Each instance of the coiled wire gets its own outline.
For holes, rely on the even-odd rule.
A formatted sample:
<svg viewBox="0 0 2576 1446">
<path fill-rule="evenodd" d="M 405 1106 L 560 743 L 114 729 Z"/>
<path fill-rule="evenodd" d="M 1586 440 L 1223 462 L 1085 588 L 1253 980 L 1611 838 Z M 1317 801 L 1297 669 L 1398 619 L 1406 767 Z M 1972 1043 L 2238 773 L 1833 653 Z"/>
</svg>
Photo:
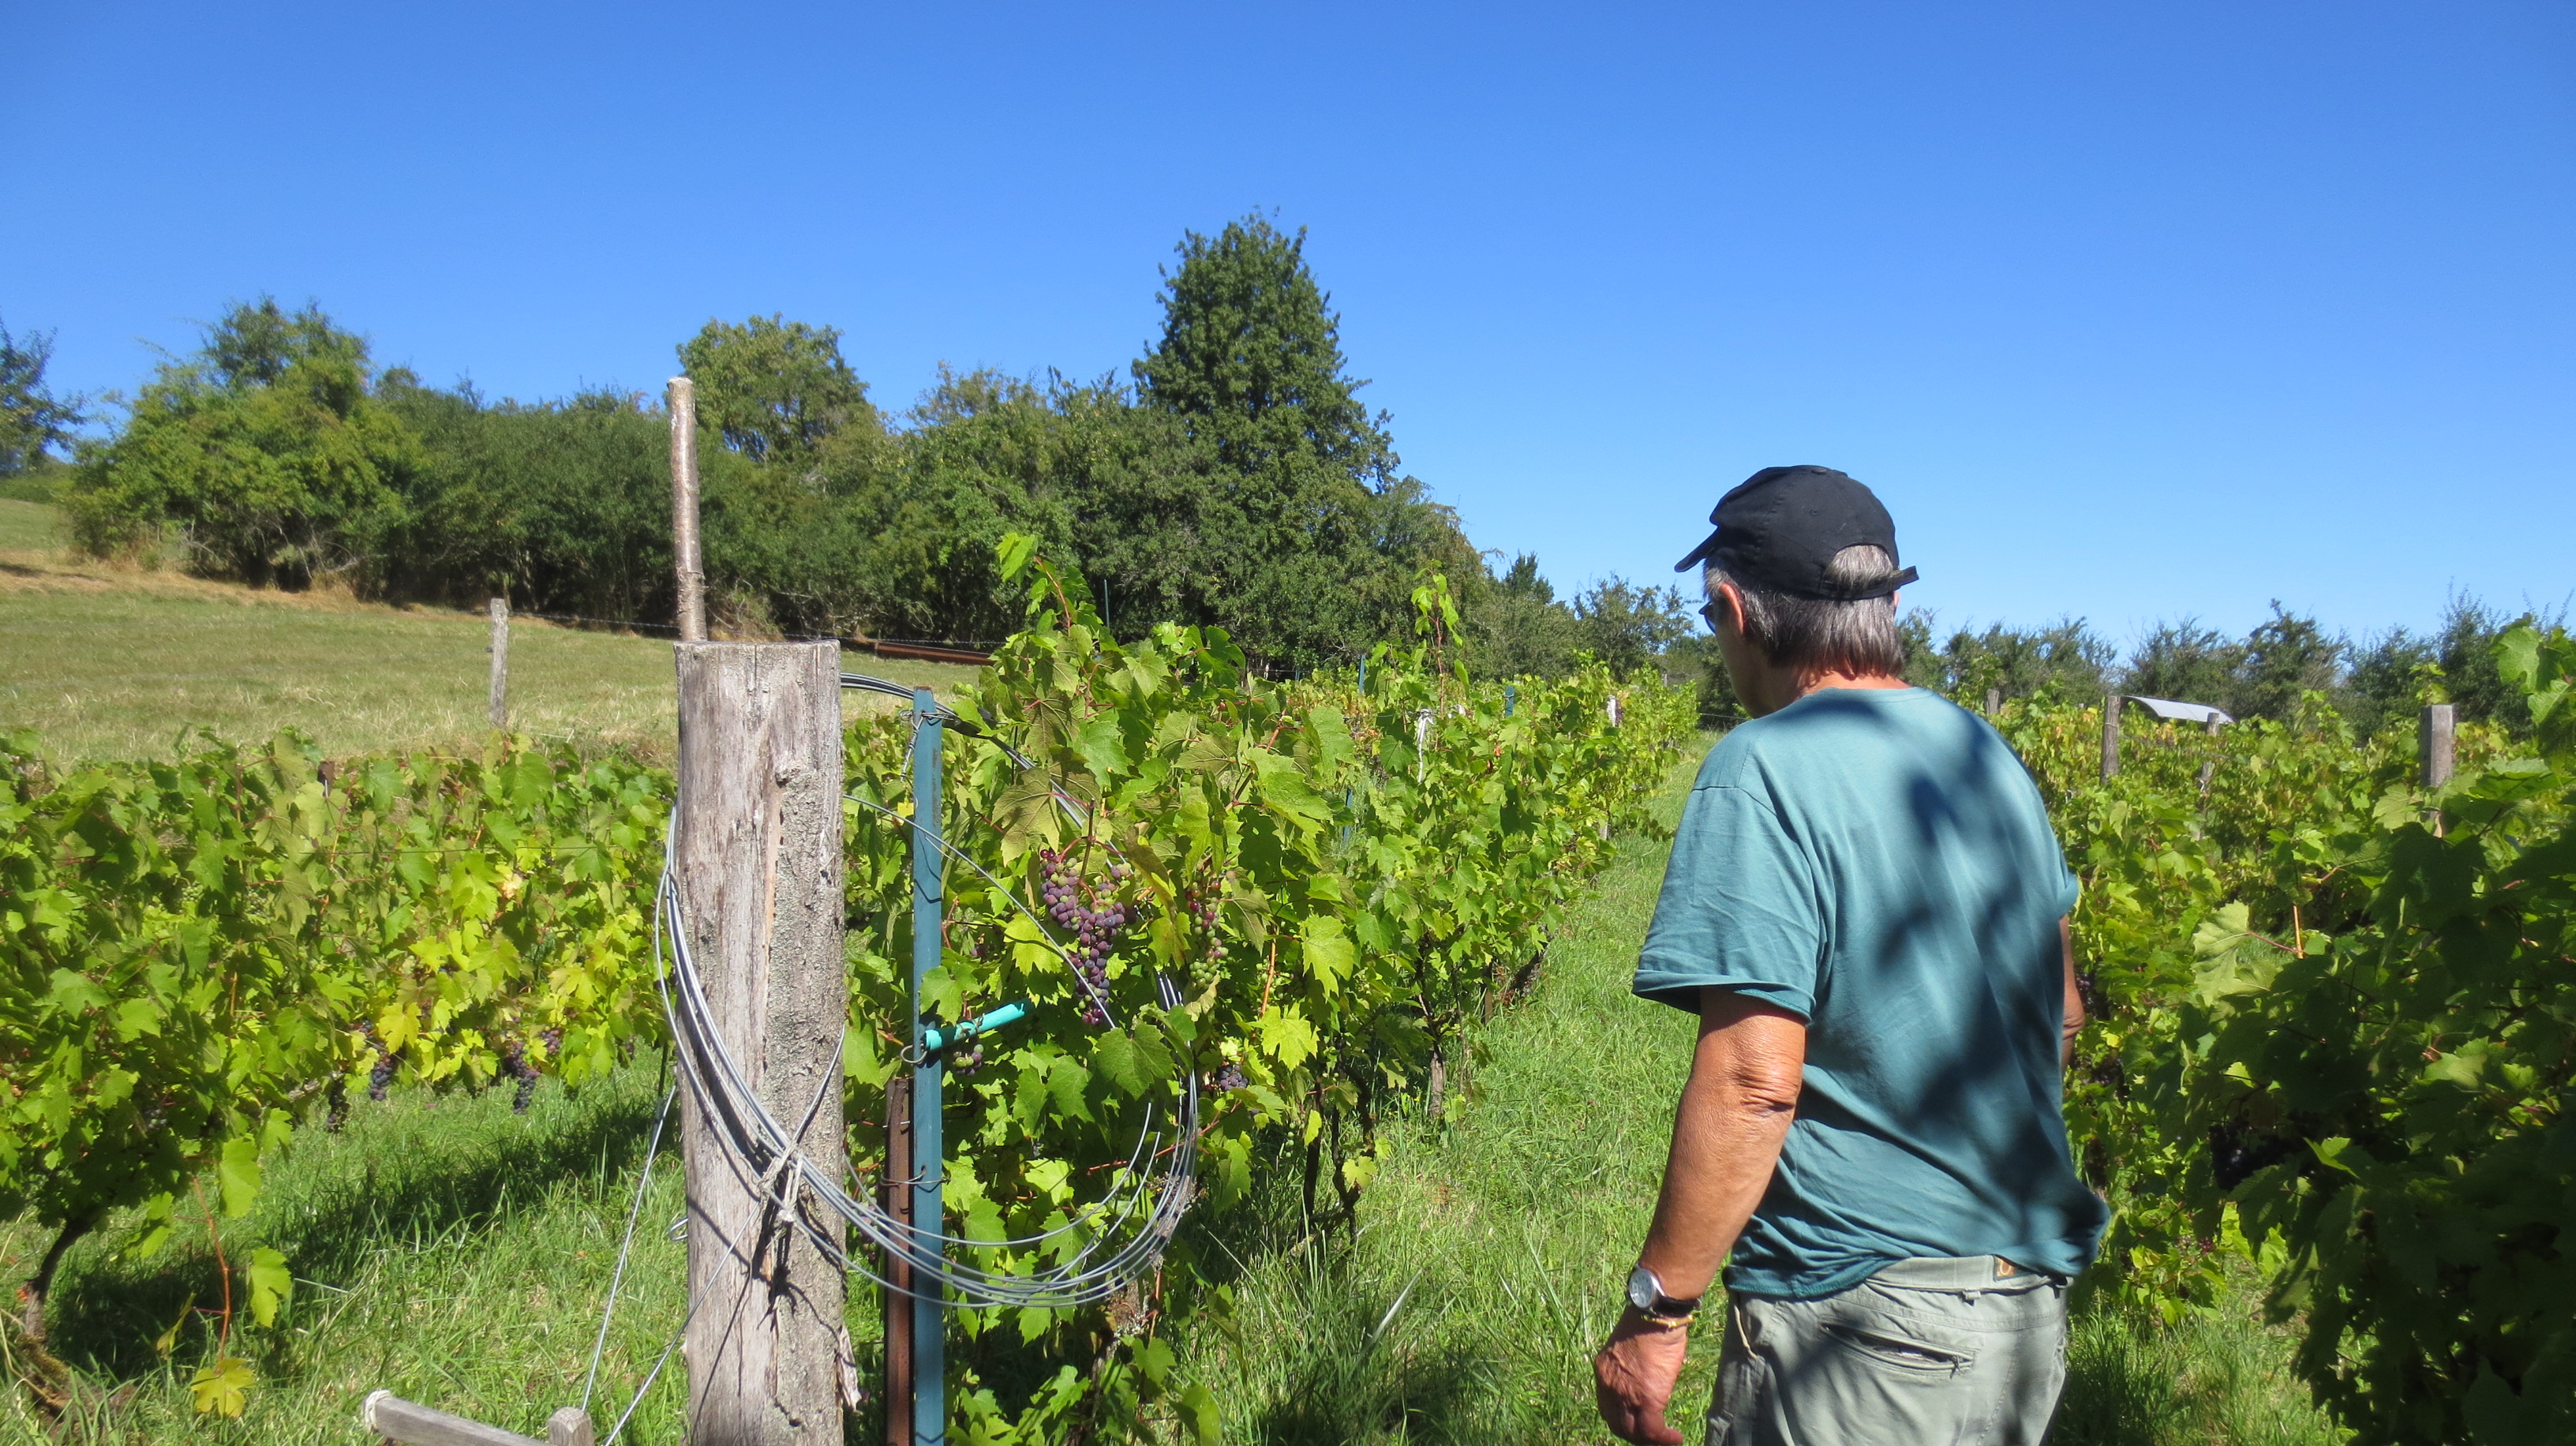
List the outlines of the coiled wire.
<svg viewBox="0 0 2576 1446">
<path fill-rule="evenodd" d="M 716 1029 L 689 940 L 667 831 L 665 868 L 656 895 L 655 972 L 683 1085 L 726 1150 L 768 1186 L 777 1218 L 804 1234 L 831 1265 L 900 1293 L 972 1307 L 1061 1308 L 1106 1301 L 1157 1264 L 1192 1199 L 1200 1104 L 1199 1080 L 1186 1069 L 1167 1144 L 1156 1107 L 1148 1105 L 1140 1136 L 1109 1198 L 1040 1235 L 978 1241 L 945 1234 L 936 1223 L 908 1226 L 872 1199 L 853 1168 L 846 1178 L 862 1187 L 855 1192 L 807 1155 L 799 1142 L 826 1098 L 820 1090 L 792 1131 L 761 1100 Z M 1086 1229 L 1090 1236 L 1063 1258 L 1027 1272 L 997 1271 L 949 1258 L 947 1251 L 1029 1250 Z M 887 1280 L 800 1207 L 808 1200 L 847 1223 L 864 1241 L 910 1269 L 915 1283 L 910 1289 Z M 1024 770 L 1035 768 L 1016 748 L 942 705 L 932 715 L 997 745 Z M 1037 916 L 977 862 L 941 839 L 943 850 L 967 864 L 1034 921 Z M 910 699 L 913 691 L 882 680 L 845 672 L 841 684 Z M 1180 990 L 1158 969 L 1155 989 L 1164 1009 L 1181 1007 Z M 1081 987 L 1091 992 L 1070 958 L 1042 927 L 1038 931 Z M 1078 803 L 1054 789 L 1059 806 L 1086 823 Z M 894 819 L 903 816 L 863 799 L 853 799 Z M 1168 1158 L 1158 1178 L 1148 1167 L 1157 1156 Z M 841 1075 L 831 1069 L 821 1088 L 837 1087 Z M 910 1180 L 885 1182 L 911 1189 Z"/>
</svg>

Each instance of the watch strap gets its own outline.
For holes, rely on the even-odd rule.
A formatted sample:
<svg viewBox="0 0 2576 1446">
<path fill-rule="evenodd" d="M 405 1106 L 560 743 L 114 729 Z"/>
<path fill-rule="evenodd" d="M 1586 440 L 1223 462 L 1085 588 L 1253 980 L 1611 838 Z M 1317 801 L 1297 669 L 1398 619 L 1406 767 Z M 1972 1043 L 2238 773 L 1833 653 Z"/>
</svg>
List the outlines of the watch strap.
<svg viewBox="0 0 2576 1446">
<path fill-rule="evenodd" d="M 1641 1263 L 1632 1270 L 1629 1303 L 1647 1322 L 1670 1327 L 1687 1326 L 1692 1322 L 1701 1304 L 1701 1298 L 1684 1299 L 1672 1297 L 1664 1291 L 1660 1277 Z M 1639 1295 L 1649 1296 L 1641 1305 Z"/>
</svg>

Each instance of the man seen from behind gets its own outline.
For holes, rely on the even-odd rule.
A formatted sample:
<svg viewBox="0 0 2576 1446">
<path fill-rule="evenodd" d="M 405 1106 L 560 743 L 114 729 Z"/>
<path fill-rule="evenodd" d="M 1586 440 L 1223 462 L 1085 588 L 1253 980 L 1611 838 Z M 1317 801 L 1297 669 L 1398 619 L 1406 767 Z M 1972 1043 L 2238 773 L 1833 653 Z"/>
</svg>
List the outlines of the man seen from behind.
<svg viewBox="0 0 2576 1446">
<path fill-rule="evenodd" d="M 1628 1287 L 1630 1307 L 1595 1360 L 1599 1410 L 1623 1440 L 1672 1446 L 1685 1440 L 1664 1419 L 1699 1300 L 1725 1265 L 1726 1319 L 1708 1446 L 2037 1446 L 2064 1381 L 2067 1285 L 2092 1257 L 2108 1211 L 2075 1174 L 2060 1110 L 2062 1069 L 2083 1018 L 2065 925 L 2077 893 L 2031 777 L 1986 721 L 1902 679 L 1895 590 L 1917 575 L 1900 567 L 1892 519 L 1870 491 L 1838 470 L 1768 467 L 1728 493 L 1711 515 L 1717 530 L 1678 566 L 1703 566 L 1709 625 L 1748 714 L 1707 756 L 1686 806 L 1633 987 L 1640 997 L 1697 1013 L 1699 1037 L 1653 1221 Z"/>
</svg>

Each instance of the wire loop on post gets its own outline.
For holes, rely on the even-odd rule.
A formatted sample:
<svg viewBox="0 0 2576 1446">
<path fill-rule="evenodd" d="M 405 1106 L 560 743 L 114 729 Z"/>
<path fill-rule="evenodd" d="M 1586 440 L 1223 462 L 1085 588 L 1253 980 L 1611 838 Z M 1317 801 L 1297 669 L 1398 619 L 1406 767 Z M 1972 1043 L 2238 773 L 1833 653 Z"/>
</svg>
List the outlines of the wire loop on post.
<svg viewBox="0 0 2576 1446">
<path fill-rule="evenodd" d="M 972 1307 L 1062 1308 L 1105 1301 L 1156 1265 L 1191 1201 L 1200 1105 L 1198 1079 L 1185 1070 L 1167 1147 L 1159 1108 L 1148 1104 L 1136 1146 L 1108 1197 L 1061 1225 L 1033 1236 L 978 1241 L 943 1233 L 934 1221 L 915 1226 L 898 1220 L 861 1189 L 855 1193 L 808 1158 L 799 1141 L 756 1094 L 716 1029 L 691 950 L 668 843 L 655 914 L 655 982 L 664 1006 L 681 1083 L 724 1148 L 757 1177 L 771 1181 L 779 1219 L 808 1237 L 832 1265 L 902 1294 Z M 1091 1235 L 1070 1257 L 1024 1273 L 992 1270 L 948 1258 L 948 1251 L 1029 1250 L 1078 1230 Z M 833 1232 L 818 1228 L 802 1205 L 807 1199 L 855 1229 L 863 1240 L 916 1273 L 916 1289 L 904 1290 L 881 1278 Z M 942 840 L 943 852 L 965 863 L 1035 923 L 1038 916 L 978 862 Z M 1008 743 L 942 707 L 940 717 L 997 746 L 1025 771 L 1036 766 Z M 843 673 L 842 685 L 910 698 L 913 692 L 880 679 Z M 1167 974 L 1156 971 L 1157 997 L 1167 1010 L 1181 1007 L 1180 992 Z M 919 823 L 867 799 L 850 799 L 917 829 Z M 1088 825 L 1075 801 L 1051 788 L 1060 807 Z M 1073 970 L 1076 980 L 1106 1014 L 1108 1002 Z M 1040 934 L 1070 969 L 1071 959 L 1040 926 Z M 1149 1176 L 1153 1158 L 1168 1151 L 1169 1165 Z M 905 1051 L 905 1063 L 920 1063 L 917 1041 Z"/>
</svg>

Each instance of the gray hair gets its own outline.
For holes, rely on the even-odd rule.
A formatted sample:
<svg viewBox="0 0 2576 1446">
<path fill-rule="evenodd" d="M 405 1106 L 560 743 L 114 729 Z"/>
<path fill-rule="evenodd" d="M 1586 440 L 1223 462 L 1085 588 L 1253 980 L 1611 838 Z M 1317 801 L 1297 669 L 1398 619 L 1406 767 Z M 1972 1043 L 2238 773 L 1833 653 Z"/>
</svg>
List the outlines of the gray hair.
<svg viewBox="0 0 2576 1446">
<path fill-rule="evenodd" d="M 1733 583 L 1742 598 L 1746 635 L 1774 665 L 1802 669 L 1833 669 L 1856 675 L 1900 673 L 1904 654 L 1895 622 L 1895 600 L 1892 594 L 1852 601 L 1810 599 L 1759 587 L 1732 577 L 1712 561 L 1703 569 L 1707 594 L 1714 600 L 1722 583 Z M 1864 544 L 1844 548 L 1835 555 L 1825 574 L 1828 585 L 1854 589 L 1880 581 L 1896 570 L 1896 561 L 1885 548 Z"/>
</svg>

